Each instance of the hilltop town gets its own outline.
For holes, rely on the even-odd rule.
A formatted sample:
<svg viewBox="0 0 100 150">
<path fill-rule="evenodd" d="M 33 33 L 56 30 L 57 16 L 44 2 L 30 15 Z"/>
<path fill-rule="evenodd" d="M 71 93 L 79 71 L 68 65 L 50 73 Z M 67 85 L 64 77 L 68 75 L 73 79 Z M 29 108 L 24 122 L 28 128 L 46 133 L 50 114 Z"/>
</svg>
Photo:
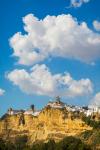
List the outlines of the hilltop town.
<svg viewBox="0 0 100 150">
<path fill-rule="evenodd" d="M 89 133 L 89 137 L 91 135 L 90 139 L 94 137 L 95 136 L 91 136 L 96 132 L 96 134 L 99 133 L 93 129 L 99 129 L 100 125 L 100 109 L 96 107 L 83 107 L 68 105 L 66 103 L 62 102 L 60 98 L 56 97 L 57 98 L 53 101 L 49 101 L 45 107 L 40 110 L 37 110 L 33 104 L 29 109 L 25 110 L 15 110 L 11 108 L 0 118 L 0 138 L 1 138 L 6 141 L 14 142 L 18 136 L 19 137 L 27 136 L 27 142 L 30 146 L 31 145 L 35 142 L 44 141 L 42 142 L 47 142 L 51 139 L 52 139 L 56 142 L 58 142 L 67 136 L 67 137 L 72 136 L 77 138 L 81 138 L 85 140 L 83 135 Z M 86 143 L 88 145 L 88 141 L 87 139 Z M 89 144 L 91 144 L 92 140 L 91 142 Z"/>
<path fill-rule="evenodd" d="M 56 100 L 53 100 L 49 101 L 45 107 L 45 108 L 48 107 L 55 109 L 65 109 L 70 112 L 73 112 L 84 113 L 87 117 L 98 113 L 99 115 L 100 113 L 100 107 L 96 106 L 83 106 L 83 107 L 81 106 L 69 105 L 61 101 L 60 97 L 58 96 L 54 99 Z M 21 109 L 23 110 L 14 110 L 13 108 L 9 108 L 7 112 L 8 115 L 14 115 L 24 113 L 22 114 L 29 115 L 38 116 L 42 110 L 36 110 L 34 105 L 35 104 L 31 105 L 29 109 L 25 110 Z"/>
</svg>

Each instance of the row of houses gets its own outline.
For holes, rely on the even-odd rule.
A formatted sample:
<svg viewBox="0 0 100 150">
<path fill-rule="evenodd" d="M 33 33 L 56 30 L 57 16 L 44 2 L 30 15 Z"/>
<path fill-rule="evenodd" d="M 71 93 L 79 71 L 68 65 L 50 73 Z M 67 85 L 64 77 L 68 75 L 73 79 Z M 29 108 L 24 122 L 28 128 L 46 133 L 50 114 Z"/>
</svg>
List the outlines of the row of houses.
<svg viewBox="0 0 100 150">
<path fill-rule="evenodd" d="M 29 109 L 25 110 L 17 110 L 11 109 L 13 108 L 8 109 L 7 114 L 9 115 L 13 115 L 22 114 L 29 115 L 38 116 L 40 112 L 39 110 L 35 110 L 34 107 L 31 106 Z"/>
<path fill-rule="evenodd" d="M 49 101 L 49 104 L 48 102 L 47 106 L 58 109 L 66 108 L 68 111 L 73 112 L 83 112 L 86 116 L 90 116 L 94 113 L 99 113 L 100 115 L 100 107 L 96 106 L 82 106 L 84 107 L 78 106 L 68 105 L 65 103 L 61 102 L 59 98 L 58 98 L 54 101 Z"/>
<path fill-rule="evenodd" d="M 58 96 L 55 101 L 49 101 L 47 105 L 45 106 L 48 107 L 48 106 L 54 109 L 60 109 L 64 108 L 71 112 L 83 112 L 86 116 L 90 116 L 94 113 L 100 113 L 100 107 L 94 106 L 81 107 L 79 106 L 67 105 L 67 104 L 62 102 Z M 12 115 L 23 113 L 23 114 L 30 115 L 30 114 L 34 116 L 38 116 L 39 115 L 41 111 L 39 110 L 35 110 L 34 105 L 31 105 L 30 109 L 24 110 L 14 110 L 11 108 L 8 110 L 7 114 Z"/>
</svg>

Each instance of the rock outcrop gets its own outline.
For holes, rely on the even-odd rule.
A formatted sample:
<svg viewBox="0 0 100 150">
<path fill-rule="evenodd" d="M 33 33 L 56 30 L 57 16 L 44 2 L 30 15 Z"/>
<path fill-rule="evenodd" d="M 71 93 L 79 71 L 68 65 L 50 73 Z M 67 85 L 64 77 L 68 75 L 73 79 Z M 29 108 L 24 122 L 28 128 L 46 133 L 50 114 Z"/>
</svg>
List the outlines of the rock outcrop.
<svg viewBox="0 0 100 150">
<path fill-rule="evenodd" d="M 16 136 L 27 135 L 30 143 L 32 143 L 35 141 L 43 140 L 46 141 L 52 138 L 57 141 L 63 138 L 63 137 L 73 135 L 71 136 L 76 136 L 83 132 L 87 130 L 91 130 L 92 128 L 89 126 L 85 124 L 86 123 L 82 121 L 80 116 L 78 115 L 73 115 L 75 114 L 70 112 L 66 109 L 62 109 L 46 107 L 40 112 L 41 113 L 37 116 L 29 115 L 21 113 L 21 114 L 12 115 L 8 115 L 6 114 L 0 121 L 0 136 L 7 140 L 13 140 Z"/>
</svg>

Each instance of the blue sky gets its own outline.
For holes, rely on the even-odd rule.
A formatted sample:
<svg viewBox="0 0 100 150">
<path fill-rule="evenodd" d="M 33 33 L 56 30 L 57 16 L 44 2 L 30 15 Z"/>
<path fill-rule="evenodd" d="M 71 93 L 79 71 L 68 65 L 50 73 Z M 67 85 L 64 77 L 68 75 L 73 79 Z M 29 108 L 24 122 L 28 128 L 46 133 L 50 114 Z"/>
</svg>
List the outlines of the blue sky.
<svg viewBox="0 0 100 150">
<path fill-rule="evenodd" d="M 0 20 L 1 18 L 0 27 L 0 89 L 5 90 L 4 94 L 0 96 L 0 114 L 3 114 L 10 106 L 17 109 L 30 107 L 28 105 L 35 104 L 37 108 L 41 108 L 51 99 L 55 96 L 59 94 L 66 103 L 78 105 L 88 105 L 90 100 L 100 91 L 100 31 L 96 29 L 99 25 L 99 29 L 100 29 L 100 0 L 91 0 L 87 3 L 83 3 L 80 7 L 75 7 L 71 4 L 70 0 L 52 0 L 54 1 L 46 0 L 41 1 L 37 0 L 9 0 L 0 0 Z M 20 35 L 17 36 L 19 37 L 18 41 L 13 37 L 17 32 L 21 32 L 21 35 L 27 35 L 27 31 L 25 31 L 23 23 L 22 18 L 29 14 L 33 14 L 39 20 L 35 26 L 39 25 L 39 21 L 45 19 L 48 14 L 50 16 L 48 20 L 50 24 L 53 16 L 55 16 L 54 22 L 58 22 L 56 17 L 60 16 L 60 22 L 64 15 L 64 21 L 68 21 L 68 13 L 71 19 L 69 23 L 75 22 L 74 23 L 79 25 L 75 25 L 77 31 L 78 39 L 80 34 L 80 43 L 82 43 L 83 33 L 78 34 L 78 31 L 86 32 L 87 38 L 93 37 L 93 41 L 96 41 L 95 45 L 93 50 L 91 50 L 91 44 L 87 45 L 87 51 L 88 57 L 83 54 L 83 59 L 81 53 L 84 50 L 79 47 L 80 51 L 76 51 L 68 54 L 75 48 L 72 47 L 70 51 L 70 46 L 68 42 L 69 53 L 66 53 L 67 44 L 62 43 L 69 37 L 65 37 L 60 46 L 62 46 L 65 44 L 65 49 L 63 49 L 64 53 L 62 52 L 62 48 L 58 51 L 56 45 L 53 50 L 53 54 L 51 48 L 46 47 L 48 43 L 44 42 L 43 49 L 42 56 L 40 55 L 38 56 L 38 60 L 29 63 L 25 61 L 24 63 L 18 61 L 22 59 L 24 60 L 27 57 L 18 56 L 16 53 L 13 57 L 14 52 L 20 49 L 20 44 L 18 43 L 21 39 Z M 82 88 L 83 91 L 79 93 L 69 91 L 70 83 L 67 83 L 67 85 L 58 83 L 58 79 L 60 83 L 64 79 L 70 77 L 72 87 L 78 81 L 78 88 Z M 41 82 L 39 78 L 39 80 L 31 85 L 34 92 L 30 91 L 30 86 L 29 81 L 26 82 L 25 77 L 26 73 L 29 77 L 29 80 L 38 80 L 31 76 L 31 72 L 34 76 L 40 68 L 38 79 L 41 75 Z M 79 29 L 83 21 L 87 24 L 87 28 L 93 32 L 93 34 L 87 34 L 86 28 Z M 48 89 L 40 88 L 39 84 L 37 88 L 35 84 L 37 83 L 40 82 L 46 86 L 48 86 Z M 31 16 L 26 17 L 26 27 L 28 27 L 29 21 L 32 17 L 33 22 L 35 19 Z M 40 49 L 39 44 L 38 35 L 35 35 L 37 45 L 35 49 Z M 52 36 L 52 38 L 48 35 L 48 40 L 53 41 L 55 45 L 55 37 Z M 17 73 L 20 69 L 22 75 L 23 73 L 22 78 L 18 77 Z M 72 29 L 68 26 L 65 27 L 70 29 L 70 36 L 74 31 L 72 27 Z M 86 81 L 86 86 L 83 90 L 83 82 L 85 82 L 88 77 L 88 84 Z M 51 28 L 47 27 L 47 30 L 53 32 L 55 28 L 51 27 Z M 61 25 L 63 30 L 63 26 L 58 23 L 57 30 L 59 31 Z M 29 51 L 29 47 L 30 43 L 27 43 L 28 47 L 23 51 Z M 28 32 L 33 32 L 32 36 L 34 35 L 35 27 Z M 44 50 L 47 51 L 49 50 L 48 55 L 44 54 Z M 61 30 L 59 34 L 60 35 L 65 33 Z M 98 23 L 93 26 L 94 20 Z M 14 45 L 13 38 L 15 42 L 18 46 Z M 42 31 L 41 26 L 39 26 L 39 30 Z M 54 76 L 57 75 L 60 74 L 59 78 Z M 31 68 L 35 68 L 33 71 L 30 71 Z M 80 82 L 81 79 L 85 79 L 81 83 Z M 55 88 L 60 86 L 60 90 Z M 22 88 L 25 84 L 26 89 Z M 35 24 L 31 23 L 30 27 Z M 74 43 L 74 47 L 77 46 L 78 42 L 76 45 Z M 47 76 L 43 77 L 46 72 Z M 76 22 L 74 18 L 78 18 Z M 43 55 L 42 62 L 40 60 Z M 64 72 L 68 72 L 65 76 Z M 10 43 L 12 38 L 12 45 Z M 51 80 L 48 81 L 49 76 Z M 61 54 L 58 54 L 60 50 Z M 16 68 L 17 72 L 14 72 Z M 25 71 L 22 73 L 22 69 Z M 14 77 L 16 73 L 17 77 Z M 27 94 L 26 90 L 29 90 Z M 67 94 L 68 90 L 70 94 Z M 85 39 L 84 37 L 83 46 Z M 49 87 L 52 88 L 54 89 L 49 89 Z M 56 30 L 54 34 L 56 35 Z M 42 35 L 46 37 L 47 35 Z M 40 37 L 42 41 L 42 37 L 40 36 Z M 26 43 L 22 46 L 24 47 Z M 69 56 L 64 56 L 64 54 Z M 88 92 L 86 92 L 86 87 Z M 81 84 L 79 87 L 79 83 Z M 38 33 L 38 31 L 35 32 Z M 33 43 L 35 45 L 34 41 Z M 58 31 L 57 35 L 58 36 Z"/>
</svg>

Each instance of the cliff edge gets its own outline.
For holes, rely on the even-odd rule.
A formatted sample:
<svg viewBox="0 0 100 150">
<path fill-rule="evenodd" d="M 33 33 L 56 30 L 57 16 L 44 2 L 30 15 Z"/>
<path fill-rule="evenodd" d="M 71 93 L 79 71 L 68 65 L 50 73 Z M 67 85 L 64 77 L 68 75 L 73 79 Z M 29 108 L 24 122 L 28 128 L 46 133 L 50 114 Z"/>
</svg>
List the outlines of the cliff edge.
<svg viewBox="0 0 100 150">
<path fill-rule="evenodd" d="M 32 143 L 36 141 L 40 141 L 41 140 L 46 141 L 49 139 L 53 139 L 56 141 L 58 141 L 66 136 L 76 136 L 87 130 L 92 130 L 92 127 L 88 126 L 85 122 L 83 122 L 81 118 L 81 115 L 78 111 L 77 113 L 68 111 L 66 108 L 53 108 L 48 105 L 43 109 L 41 111 L 37 116 L 33 116 L 32 114 L 26 114 L 22 112 L 18 114 L 8 115 L 10 114 L 5 114 L 0 120 L 0 137 L 1 137 L 7 140 L 14 140 L 14 138 L 18 136 L 27 135 L 30 143 Z"/>
</svg>

